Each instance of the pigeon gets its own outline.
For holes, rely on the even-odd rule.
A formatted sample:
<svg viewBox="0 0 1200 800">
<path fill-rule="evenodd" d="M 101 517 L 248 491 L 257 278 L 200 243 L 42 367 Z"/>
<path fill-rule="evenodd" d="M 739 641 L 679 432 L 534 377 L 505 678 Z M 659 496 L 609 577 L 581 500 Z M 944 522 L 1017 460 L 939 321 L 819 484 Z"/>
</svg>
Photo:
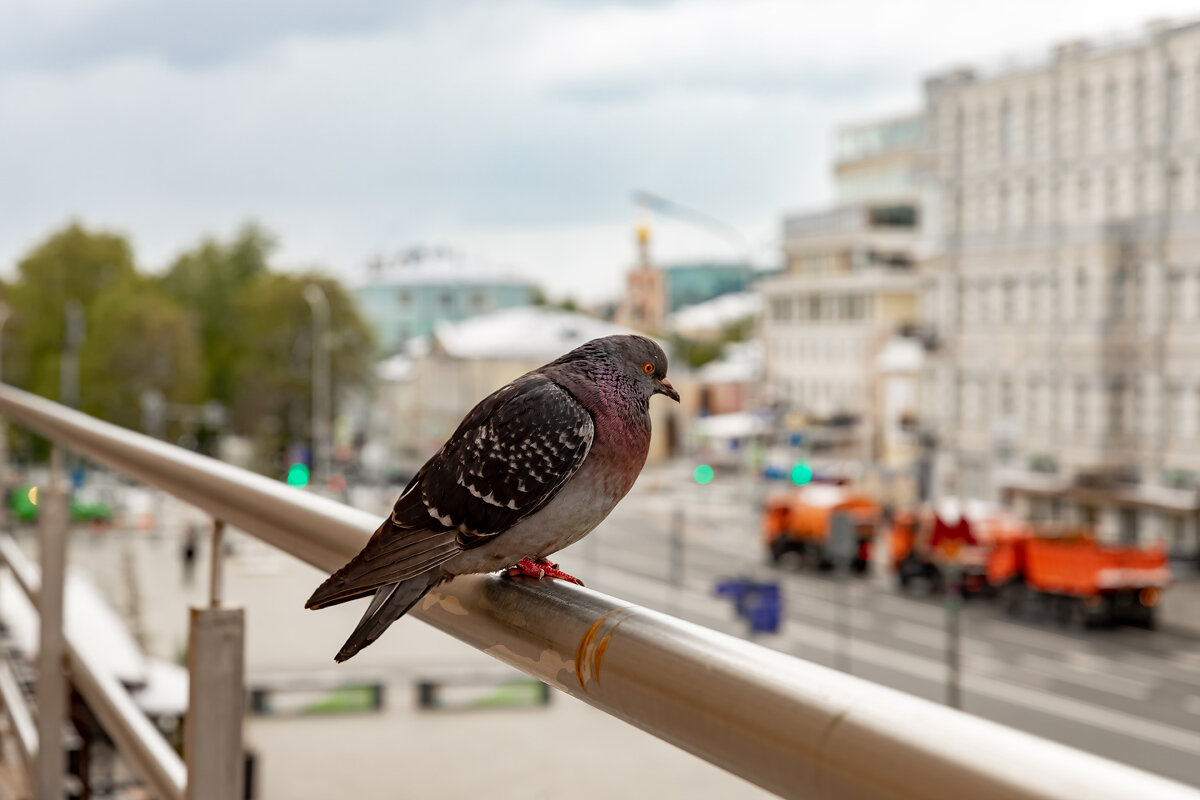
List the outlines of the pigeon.
<svg viewBox="0 0 1200 800">
<path fill-rule="evenodd" d="M 603 521 L 633 485 L 646 461 L 651 433 L 649 398 L 659 393 L 679 402 L 679 394 L 667 379 L 667 358 L 659 344 L 638 334 L 597 338 L 509 383 L 479 402 L 435 455 L 416 474 L 398 498 L 393 509 L 357 556 L 331 575 L 310 597 L 305 608 L 317 609 L 372 595 L 363 617 L 334 659 L 342 663 L 370 644 L 435 586 L 458 575 L 508 569 L 507 575 L 579 581 L 548 561 L 548 556 L 583 537 Z"/>
</svg>

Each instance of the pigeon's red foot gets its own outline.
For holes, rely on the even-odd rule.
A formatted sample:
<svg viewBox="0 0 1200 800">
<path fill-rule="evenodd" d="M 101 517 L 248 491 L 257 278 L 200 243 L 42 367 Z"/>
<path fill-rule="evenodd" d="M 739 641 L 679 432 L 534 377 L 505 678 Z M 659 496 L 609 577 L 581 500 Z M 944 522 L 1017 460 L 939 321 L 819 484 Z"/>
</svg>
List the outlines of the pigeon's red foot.
<svg viewBox="0 0 1200 800">
<path fill-rule="evenodd" d="M 558 569 L 558 565 L 543 559 L 535 559 L 526 557 L 521 559 L 518 563 L 507 570 L 507 574 L 511 577 L 525 576 L 537 579 L 552 578 L 568 581 L 583 586 L 583 582 L 576 578 Z"/>
</svg>

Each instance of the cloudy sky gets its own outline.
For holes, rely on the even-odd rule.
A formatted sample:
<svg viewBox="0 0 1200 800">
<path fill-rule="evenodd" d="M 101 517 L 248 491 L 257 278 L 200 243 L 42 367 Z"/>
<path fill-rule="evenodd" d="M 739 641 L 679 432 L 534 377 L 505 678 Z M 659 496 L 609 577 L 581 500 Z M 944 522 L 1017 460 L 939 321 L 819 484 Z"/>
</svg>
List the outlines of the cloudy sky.
<svg viewBox="0 0 1200 800">
<path fill-rule="evenodd" d="M 772 260 L 781 214 L 829 202 L 830 133 L 837 124 L 915 109 L 923 75 L 957 64 L 991 64 L 1007 56 L 1040 53 L 1055 41 L 1133 28 L 1152 17 L 1186 17 L 1200 8 L 1171 0 L 1013 0 L 989 5 L 948 0 L 746 0 L 643 3 L 517 0 L 300 0 L 181 2 L 158 0 L 18 0 L 0 4 L 0 273 L 7 274 L 27 248 L 71 218 L 123 231 L 133 239 L 141 266 L 156 271 L 204 234 L 229 235 L 243 219 L 256 218 L 279 234 L 282 261 L 295 269 L 315 264 L 349 279 L 374 254 L 425 244 L 445 244 L 536 278 L 554 294 L 592 299 L 614 293 L 632 257 L 633 190 L 646 188 L 740 228 L 760 262 Z M 655 255 L 662 259 L 737 256 L 737 244 L 680 219 L 655 219 Z"/>
</svg>

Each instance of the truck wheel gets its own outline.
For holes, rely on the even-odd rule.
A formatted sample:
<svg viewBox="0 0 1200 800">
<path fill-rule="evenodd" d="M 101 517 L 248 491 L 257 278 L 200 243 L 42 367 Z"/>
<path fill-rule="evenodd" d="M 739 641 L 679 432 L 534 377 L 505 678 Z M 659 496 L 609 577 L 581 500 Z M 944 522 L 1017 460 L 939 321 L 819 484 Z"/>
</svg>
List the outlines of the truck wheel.
<svg viewBox="0 0 1200 800">
<path fill-rule="evenodd" d="M 1023 614 L 1026 602 L 1026 587 L 1022 582 L 1014 580 L 1003 585 L 1000 591 L 1001 605 L 1006 614 L 1013 617 L 1018 617 Z"/>
<path fill-rule="evenodd" d="M 1111 598 L 1107 595 L 1101 595 L 1096 598 L 1083 603 L 1082 612 L 1084 628 L 1092 629 L 1112 627 L 1114 617 L 1111 604 Z"/>
<path fill-rule="evenodd" d="M 943 594 L 945 590 L 945 585 L 942 573 L 936 565 L 930 563 L 925 565 L 925 576 L 929 584 L 929 594 L 932 596 L 939 596 Z"/>
<path fill-rule="evenodd" d="M 786 554 L 792 549 L 789 541 L 783 536 L 779 536 L 771 542 L 770 553 L 771 560 L 773 564 L 778 565 Z"/>
<path fill-rule="evenodd" d="M 1060 626 L 1066 628 L 1072 626 L 1080 616 L 1081 604 L 1077 598 L 1069 596 L 1058 596 L 1053 599 L 1053 615 L 1056 623 Z"/>
</svg>

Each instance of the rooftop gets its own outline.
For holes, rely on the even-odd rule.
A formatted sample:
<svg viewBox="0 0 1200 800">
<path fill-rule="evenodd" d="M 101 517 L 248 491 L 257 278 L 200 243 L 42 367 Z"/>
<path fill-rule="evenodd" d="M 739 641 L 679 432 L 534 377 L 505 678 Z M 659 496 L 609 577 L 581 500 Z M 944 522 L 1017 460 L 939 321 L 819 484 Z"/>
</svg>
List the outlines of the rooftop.
<svg viewBox="0 0 1200 800">
<path fill-rule="evenodd" d="M 402 284 L 499 284 L 532 285 L 533 281 L 518 274 L 510 267 L 496 265 L 485 260 L 447 249 L 415 249 L 392 256 L 380 258 L 373 262 L 356 286 L 361 289 L 381 285 L 392 286 Z"/>
<path fill-rule="evenodd" d="M 1114 30 L 1091 37 L 1058 42 L 1050 46 L 1010 53 L 1002 57 L 971 66 L 959 65 L 935 72 L 927 80 L 927 85 L 968 84 L 984 80 L 997 79 L 1040 70 L 1055 64 L 1089 59 L 1148 45 L 1160 37 L 1164 38 L 1200 25 L 1200 18 L 1181 19 L 1174 20 L 1153 19 L 1136 28 Z"/>
<path fill-rule="evenodd" d="M 637 333 L 629 328 L 582 314 L 543 307 L 526 306 L 508 309 L 458 322 L 438 324 L 434 334 L 438 347 L 447 354 L 459 358 L 497 359 L 513 359 L 549 361 L 590 340 L 608 335 Z"/>
</svg>

